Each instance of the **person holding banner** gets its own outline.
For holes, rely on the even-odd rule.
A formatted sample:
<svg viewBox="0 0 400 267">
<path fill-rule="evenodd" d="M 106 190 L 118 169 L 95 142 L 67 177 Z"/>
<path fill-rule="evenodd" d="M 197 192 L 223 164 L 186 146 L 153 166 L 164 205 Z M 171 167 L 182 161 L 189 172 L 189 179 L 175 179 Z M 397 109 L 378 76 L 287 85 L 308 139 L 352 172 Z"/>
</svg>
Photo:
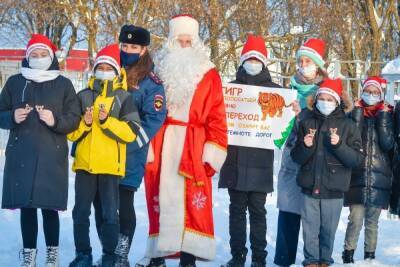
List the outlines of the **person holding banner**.
<svg viewBox="0 0 400 267">
<path fill-rule="evenodd" d="M 395 143 L 393 119 L 393 107 L 384 102 L 384 91 L 386 87 L 386 80 L 376 76 L 368 78 L 363 84 L 363 89 L 360 100 L 356 101 L 355 108 L 352 113 L 352 117 L 359 127 L 362 134 L 363 145 L 366 156 L 364 162 L 360 167 L 353 169 L 350 189 L 345 195 L 344 204 L 350 208 L 349 221 L 347 227 L 344 245 L 344 250 L 342 255 L 343 263 L 354 263 L 353 257 L 357 246 L 359 235 L 363 225 L 365 225 L 364 246 L 364 259 L 374 259 L 378 235 L 378 224 L 381 211 L 388 208 L 392 184 L 391 151 Z"/>
<path fill-rule="evenodd" d="M 296 183 L 296 178 L 299 166 L 291 158 L 290 153 L 296 141 L 297 130 L 300 121 L 305 118 L 310 116 L 311 112 L 305 111 L 296 117 L 296 121 L 287 141 L 282 154 L 281 167 L 278 176 L 278 183 L 277 187 L 278 195 L 277 205 L 279 210 L 277 236 L 274 263 L 279 266 L 289 266 L 295 263 L 297 251 L 301 217 L 300 215 L 301 203 L 301 192 L 300 188 Z M 297 69 L 296 74 L 290 79 L 290 87 L 298 92 L 298 100 L 301 109 L 307 109 L 307 103 L 314 95 L 323 79 L 327 77 L 323 58 L 325 54 L 326 46 L 324 40 L 312 38 L 305 42 L 296 53 L 296 59 Z"/>
<path fill-rule="evenodd" d="M 246 212 L 249 211 L 250 217 L 250 240 L 252 252 L 252 261 L 251 266 L 256 267 L 266 266 L 266 260 L 267 254 L 266 247 L 267 243 L 266 238 L 266 211 L 265 206 L 267 194 L 273 191 L 273 174 L 274 154 L 273 150 L 267 149 L 229 145 L 227 158 L 221 170 L 219 185 L 220 188 L 227 188 L 230 197 L 229 222 L 230 243 L 232 259 L 221 266 L 226 267 L 244 267 L 247 253 L 246 242 L 247 237 L 246 232 Z M 270 74 L 267 67 L 267 50 L 265 45 L 265 41 L 262 37 L 249 34 L 246 42 L 243 48 L 240 59 L 240 66 L 236 74 L 236 79 L 230 83 L 279 88 L 282 87 L 272 82 Z"/>
<path fill-rule="evenodd" d="M 357 126 L 345 113 L 345 108 L 351 109 L 352 105 L 351 101 L 343 97 L 342 81 L 338 79 L 334 80 L 324 79 L 316 93 L 316 102 L 312 107 L 312 116 L 301 121 L 299 127 L 296 144 L 291 152 L 292 159 L 301 166 L 297 176 L 297 182 L 301 189 L 303 196 L 303 202 L 301 206 L 301 221 L 303 229 L 304 251 L 303 266 L 315 267 L 319 266 L 326 267 L 333 264 L 332 254 L 335 236 L 338 225 L 343 204 L 344 193 L 349 190 L 352 169 L 359 166 L 363 162 L 364 158 L 361 135 Z"/>
<path fill-rule="evenodd" d="M 183 14 L 172 18 L 169 23 L 169 38 L 155 59 L 157 73 L 163 81 L 166 93 L 168 116 L 163 126 L 151 143 L 154 152 L 147 165 L 145 175 L 145 187 L 150 226 L 145 258 L 135 266 L 143 266 L 160 267 L 165 266 L 164 256 L 179 256 L 181 267 L 196 267 L 196 257 L 205 260 L 212 260 L 216 253 L 212 208 L 212 176 L 219 171 L 226 157 L 227 139 L 227 129 L 225 107 L 220 76 L 210 60 L 205 47 L 199 36 L 199 22 L 189 15 Z"/>
</svg>

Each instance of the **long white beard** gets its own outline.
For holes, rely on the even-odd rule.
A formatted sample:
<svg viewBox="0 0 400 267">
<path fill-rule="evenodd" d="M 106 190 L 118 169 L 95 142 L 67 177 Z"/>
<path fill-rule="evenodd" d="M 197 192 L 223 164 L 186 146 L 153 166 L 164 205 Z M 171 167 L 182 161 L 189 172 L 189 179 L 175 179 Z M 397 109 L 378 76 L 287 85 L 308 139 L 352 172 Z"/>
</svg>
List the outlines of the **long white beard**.
<svg viewBox="0 0 400 267">
<path fill-rule="evenodd" d="M 185 48 L 181 48 L 176 42 L 176 40 L 169 40 L 163 47 L 157 55 L 155 59 L 156 71 L 162 80 L 165 88 L 167 105 L 168 110 L 172 107 L 177 108 L 190 101 L 194 91 L 206 72 L 215 66 L 210 61 L 205 46 L 196 39 L 193 43 L 193 47 Z"/>
</svg>

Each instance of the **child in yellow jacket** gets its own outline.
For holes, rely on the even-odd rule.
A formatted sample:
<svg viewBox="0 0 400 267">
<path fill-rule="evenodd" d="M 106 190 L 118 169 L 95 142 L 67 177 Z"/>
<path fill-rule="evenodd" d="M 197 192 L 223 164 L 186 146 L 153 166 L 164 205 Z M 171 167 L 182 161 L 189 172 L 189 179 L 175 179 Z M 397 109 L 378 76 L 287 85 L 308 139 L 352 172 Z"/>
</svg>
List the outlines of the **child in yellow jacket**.
<svg viewBox="0 0 400 267">
<path fill-rule="evenodd" d="M 94 76 L 90 79 L 88 88 L 78 93 L 81 105 L 82 116 L 79 128 L 67 137 L 75 143 L 75 160 L 73 164 L 73 169 L 76 173 L 75 192 L 75 205 L 73 210 L 74 236 L 76 251 L 76 258 L 70 263 L 69 267 L 80 266 L 92 266 L 92 256 L 89 235 L 89 219 L 91 207 L 97 191 L 102 205 L 103 223 L 101 227 L 101 232 L 103 249 L 102 266 L 114 266 L 115 258 L 114 250 L 117 244 L 119 231 L 118 216 L 119 199 L 118 192 L 120 178 L 125 176 L 126 144 L 134 141 L 139 127 L 140 119 L 133 99 L 127 91 L 126 73 L 120 66 L 120 55 L 119 48 L 116 44 L 105 47 L 98 54 L 93 67 Z"/>
</svg>

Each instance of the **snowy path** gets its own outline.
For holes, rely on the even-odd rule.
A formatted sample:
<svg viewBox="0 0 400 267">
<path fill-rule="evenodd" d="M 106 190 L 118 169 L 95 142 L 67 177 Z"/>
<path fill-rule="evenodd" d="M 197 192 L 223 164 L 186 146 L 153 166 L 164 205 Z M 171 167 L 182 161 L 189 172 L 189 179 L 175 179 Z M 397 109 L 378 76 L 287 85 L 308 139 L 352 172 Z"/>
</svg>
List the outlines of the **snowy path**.
<svg viewBox="0 0 400 267">
<path fill-rule="evenodd" d="M 386 216 L 386 212 L 383 212 L 380 225 L 377 255 L 377 261 L 367 263 L 359 260 L 363 258 L 363 236 L 362 234 L 359 243 L 359 248 L 356 253 L 355 257 L 358 263 L 351 266 L 400 266 L 400 220 L 388 220 Z M 19 211 L 0 210 L 0 267 L 11 267 L 18 266 L 18 254 L 22 246 L 19 223 Z M 215 267 L 230 259 L 228 224 L 229 198 L 226 190 L 218 190 L 216 186 L 218 180 L 214 180 L 214 204 L 215 226 L 217 245 L 217 256 L 214 262 L 199 262 L 198 267 Z M 72 220 L 71 211 L 73 206 L 74 192 L 73 188 L 75 175 L 71 174 L 70 181 L 70 190 L 68 206 L 68 211 L 60 213 L 61 233 L 60 241 L 61 259 L 61 267 L 67 266 L 74 256 L 74 247 L 72 229 Z M 147 213 L 143 187 L 137 193 L 135 197 L 135 204 L 137 215 L 137 226 L 132 249 L 130 255 L 130 260 L 133 264 L 143 256 L 146 242 L 147 232 Z M 275 246 L 278 210 L 275 208 L 276 204 L 276 193 L 268 195 L 267 202 L 267 208 L 268 212 L 267 216 L 268 228 L 267 235 L 268 247 L 267 249 L 269 253 L 267 261 L 269 266 L 273 266 L 273 257 L 275 253 Z M 342 212 L 342 216 L 336 236 L 334 258 L 336 262 L 341 262 L 341 255 L 348 214 L 348 209 L 344 208 Z M 39 252 L 38 261 L 38 267 L 44 266 L 44 260 L 45 246 L 43 233 L 40 222 L 38 245 Z M 92 219 L 91 237 L 94 253 L 94 259 L 99 258 L 101 249 L 95 232 L 93 220 Z M 296 264 L 301 267 L 302 255 L 302 239 L 300 239 Z M 178 266 L 178 261 L 170 259 L 167 263 L 169 267 L 174 267 Z M 246 266 L 250 266 L 251 256 L 248 255 Z M 0 157 L 2 170 L 4 157 Z M 2 186 L 2 178 L 0 178 L 0 190 Z M 338 264 L 334 266 L 342 266 Z"/>
</svg>

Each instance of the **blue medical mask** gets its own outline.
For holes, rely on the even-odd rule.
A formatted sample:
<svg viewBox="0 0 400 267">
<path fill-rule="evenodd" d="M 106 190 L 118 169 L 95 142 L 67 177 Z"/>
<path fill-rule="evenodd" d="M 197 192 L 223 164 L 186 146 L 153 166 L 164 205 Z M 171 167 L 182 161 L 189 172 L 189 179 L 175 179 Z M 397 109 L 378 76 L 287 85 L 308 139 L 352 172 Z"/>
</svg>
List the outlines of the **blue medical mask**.
<svg viewBox="0 0 400 267">
<path fill-rule="evenodd" d="M 135 64 L 139 61 L 140 55 L 139 53 L 128 53 L 121 50 L 120 52 L 121 62 L 122 67 L 130 66 Z"/>
<path fill-rule="evenodd" d="M 34 58 L 30 57 L 29 60 L 29 64 L 30 68 L 35 69 L 44 70 L 48 70 L 52 63 L 52 58 L 49 56 L 45 56 L 47 57 Z"/>
<path fill-rule="evenodd" d="M 336 108 L 336 102 L 327 101 L 323 100 L 317 100 L 317 102 L 316 106 L 319 111 L 324 115 L 327 116 L 331 114 Z"/>
<path fill-rule="evenodd" d="M 368 105 L 372 106 L 376 104 L 381 101 L 381 97 L 380 95 L 376 96 L 373 95 L 369 93 L 365 92 L 363 92 L 361 96 L 362 100 Z"/>
<path fill-rule="evenodd" d="M 245 68 L 246 73 L 252 76 L 254 76 L 258 74 L 262 71 L 263 65 L 261 62 L 253 62 L 245 61 L 243 65 L 244 70 Z"/>
<path fill-rule="evenodd" d="M 95 76 L 97 79 L 104 80 L 108 80 L 112 81 L 116 76 L 116 75 L 115 71 L 104 71 L 96 70 L 95 72 Z"/>
</svg>

